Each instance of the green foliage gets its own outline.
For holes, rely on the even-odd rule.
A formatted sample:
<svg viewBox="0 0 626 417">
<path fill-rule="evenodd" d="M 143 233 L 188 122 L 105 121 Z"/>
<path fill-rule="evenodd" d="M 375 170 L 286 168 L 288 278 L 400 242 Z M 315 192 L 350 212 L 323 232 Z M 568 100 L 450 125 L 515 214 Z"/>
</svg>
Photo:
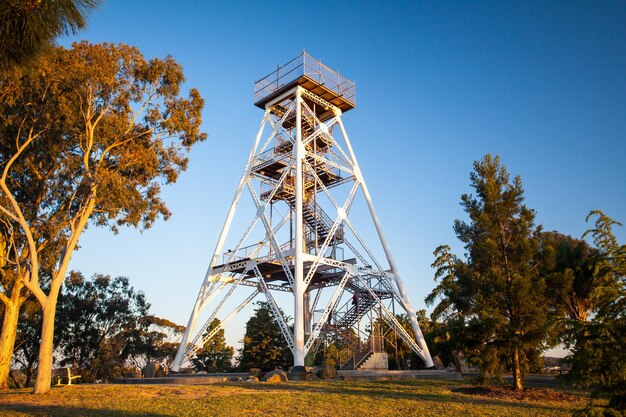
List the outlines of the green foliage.
<svg viewBox="0 0 626 417">
<path fill-rule="evenodd" d="M 159 363 L 165 368 L 172 362 L 176 354 L 179 344 L 173 341 L 179 339 L 185 328 L 168 320 L 153 316 L 149 315 L 138 318 L 138 326 L 125 329 L 119 334 L 119 338 L 124 340 L 120 357 L 125 359 L 126 365 L 131 365 L 135 368 L 143 369 L 148 363 L 153 362 Z"/>
<path fill-rule="evenodd" d="M 600 268 L 606 276 L 607 282 L 602 288 L 593 316 L 588 322 L 580 323 L 575 329 L 576 342 L 571 356 L 572 370 L 568 377 L 571 382 L 584 387 L 595 386 L 594 395 L 609 398 L 609 407 L 623 413 L 626 409 L 626 245 L 620 245 L 612 232 L 613 225 L 622 225 L 599 211 L 592 211 L 587 219 L 596 216 L 595 227 L 587 231 L 585 235 L 591 235 L 601 260 Z M 608 408 L 604 415 L 613 415 Z"/>
<path fill-rule="evenodd" d="M 477 355 L 481 368 L 481 377 L 485 379 L 500 378 L 511 369 L 514 373 L 516 388 L 521 389 L 523 375 L 538 357 L 547 333 L 547 317 L 544 279 L 539 273 L 539 229 L 534 225 L 535 212 L 525 206 L 521 179 L 517 177 L 510 181 L 509 174 L 498 158 L 489 154 L 474 163 L 474 171 L 470 174 L 471 184 L 477 195 L 463 194 L 460 202 L 470 221 L 455 220 L 454 231 L 466 249 L 465 260 L 452 255 L 448 246 L 441 246 L 434 250 L 437 286 L 426 299 L 428 304 L 438 303 L 433 312 L 434 318 L 452 322 L 459 333 L 454 335 L 467 353 Z"/>
<path fill-rule="evenodd" d="M 160 217 L 167 219 L 170 213 L 160 195 L 162 185 L 174 183 L 187 166 L 187 154 L 193 145 L 207 137 L 200 130 L 203 100 L 195 89 L 191 89 L 188 98 L 181 97 L 181 87 L 184 81 L 183 69 L 171 58 L 146 60 L 135 47 L 108 44 L 94 45 L 82 41 L 70 49 L 58 48 L 39 61 L 36 68 L 21 75 L 13 74 L 0 80 L 0 167 L 0 222 L 11 238 L 10 268 L 21 273 L 12 275 L 31 291 L 42 306 L 44 317 L 39 370 L 49 373 L 52 355 L 53 318 L 57 296 L 66 274 L 70 259 L 87 224 L 110 227 L 115 233 L 121 225 L 149 228 Z M 49 381 L 38 378 L 36 392 L 48 390 Z M 42 278 L 47 273 L 51 278 L 49 288 L 44 291 Z"/>
<path fill-rule="evenodd" d="M 578 328 L 585 323 L 607 296 L 607 289 L 613 285 L 599 250 L 590 246 L 586 241 L 566 236 L 556 232 L 545 232 L 540 235 L 541 241 L 542 273 L 546 278 L 547 297 L 550 304 L 551 318 L 555 327 L 551 337 L 552 343 L 563 342 L 568 348 L 573 346 L 577 343 L 576 333 Z"/>
<path fill-rule="evenodd" d="M 42 268 L 53 270 L 71 236 L 83 231 L 76 229 L 85 216 L 97 225 L 110 227 L 114 230 L 121 225 L 150 227 L 159 216 L 167 218 L 170 214 L 160 196 L 160 184 L 175 182 L 179 173 L 187 168 L 186 150 L 207 136 L 199 131 L 203 101 L 196 90 L 192 89 L 188 100 L 178 96 L 184 79 L 181 67 L 171 57 L 147 61 L 134 47 L 107 44 L 95 45 L 83 42 L 68 50 L 60 48 L 39 64 L 37 70 L 24 76 L 9 78 L 0 82 L 0 90 L 6 97 L 0 103 L 0 113 L 3 117 L 0 127 L 0 167 L 6 170 L 6 186 L 0 194 L 0 199 L 11 234 L 20 236 L 13 249 L 21 258 L 28 259 L 25 227 L 32 236 Z M 23 216 L 23 223 L 16 221 Z"/>
<path fill-rule="evenodd" d="M 194 367 L 196 371 L 203 371 L 211 373 L 220 372 L 227 372 L 231 370 L 233 366 L 232 362 L 234 354 L 234 348 L 227 345 L 224 335 L 224 329 L 220 328 L 214 336 L 206 342 L 202 348 L 196 354 L 192 361 Z M 216 318 L 210 323 L 207 334 L 212 332 L 220 326 L 220 320 Z"/>
<path fill-rule="evenodd" d="M 314 364 L 321 366 L 322 365 L 327 365 L 333 367 L 339 367 L 345 355 L 343 353 L 341 347 L 337 341 L 333 338 L 329 338 L 323 341 L 319 348 L 315 353 L 314 360 L 313 359 Z"/>
<path fill-rule="evenodd" d="M 126 277 L 113 277 L 97 274 L 89 280 L 85 280 L 80 273 L 72 273 L 68 278 L 64 289 L 59 298 L 57 320 L 56 345 L 62 356 L 59 366 L 71 366 L 80 370 L 85 381 L 104 380 L 120 377 L 126 364 L 127 355 L 123 355 L 127 341 L 126 332 L 139 327 L 141 318 L 145 317 L 148 313 L 149 306 L 143 293 L 135 291 Z"/>
<path fill-rule="evenodd" d="M 59 366 L 71 366 L 81 371 L 83 381 L 105 381 L 121 377 L 126 369 L 131 366 L 142 368 L 149 362 L 159 362 L 164 365 L 172 360 L 178 347 L 172 340 L 180 336 L 185 328 L 168 320 L 149 315 L 149 306 L 143 293 L 134 290 L 126 277 L 113 277 L 97 274 L 89 280 L 85 280 L 80 273 L 71 273 L 67 280 L 65 288 L 59 299 L 58 307 L 56 341 L 55 345 L 60 357 Z"/>
<path fill-rule="evenodd" d="M 339 328 L 340 333 L 333 333 L 321 335 L 322 339 L 318 348 L 314 355 L 310 352 L 305 361 L 305 366 L 318 365 L 328 365 L 338 368 L 350 360 L 354 356 L 359 344 L 359 339 L 357 335 L 357 329 L 350 327 L 345 329 Z M 367 333 L 371 330 L 366 329 Z"/>
<path fill-rule="evenodd" d="M 243 342 L 243 347 L 240 351 L 239 366 L 242 370 L 247 370 L 251 368 L 258 368 L 265 371 L 273 370 L 278 367 L 286 369 L 293 363 L 293 356 L 283 336 L 269 303 L 260 301 L 256 303 L 257 307 L 254 315 L 250 318 L 246 324 L 246 330 Z"/>
<path fill-rule="evenodd" d="M 418 369 L 422 369 L 424 366 L 423 360 L 416 355 L 412 350 L 393 329 L 386 321 L 381 318 L 377 318 L 373 324 L 378 328 L 377 333 L 379 332 L 383 337 L 383 349 L 388 355 L 389 365 L 389 369 L 399 370 Z M 429 321 L 427 320 L 425 310 L 419 310 L 417 313 L 417 318 L 423 334 L 430 346 L 429 333 L 430 335 Z M 412 328 L 407 314 L 397 314 L 395 317 L 406 331 L 411 334 Z M 371 334 L 371 329 L 369 327 L 365 330 Z"/>
<path fill-rule="evenodd" d="M 86 19 L 92 9 L 102 2 L 99 0 L 5 0 L 0 3 L 0 74 L 10 70 L 22 68 L 29 64 L 42 53 L 52 48 L 56 37 L 66 34 L 75 33 L 86 26 Z"/>
</svg>

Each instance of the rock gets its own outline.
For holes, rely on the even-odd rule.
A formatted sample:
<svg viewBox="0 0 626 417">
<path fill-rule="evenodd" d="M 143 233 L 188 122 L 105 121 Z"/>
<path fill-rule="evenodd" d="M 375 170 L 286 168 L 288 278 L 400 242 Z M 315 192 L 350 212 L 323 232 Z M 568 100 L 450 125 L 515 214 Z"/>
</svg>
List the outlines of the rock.
<svg viewBox="0 0 626 417">
<path fill-rule="evenodd" d="M 287 382 L 288 381 L 288 377 L 287 373 L 281 370 L 276 370 L 269 372 L 263 376 L 262 380 L 266 382 L 275 383 L 283 382 Z"/>
<path fill-rule="evenodd" d="M 444 364 L 438 356 L 437 356 L 432 357 L 435 368 L 438 370 L 444 370 L 445 368 Z"/>
<path fill-rule="evenodd" d="M 155 362 L 149 362 L 146 366 L 143 371 L 144 378 L 155 378 L 160 370 L 160 364 Z"/>
<path fill-rule="evenodd" d="M 249 371 L 249 375 L 252 376 L 257 377 L 255 378 L 260 378 L 262 373 L 260 369 L 258 368 L 250 368 Z"/>
<path fill-rule="evenodd" d="M 462 352 L 452 351 L 452 355 L 454 362 L 455 367 L 457 372 L 468 372 L 468 368 L 463 355 Z"/>
<path fill-rule="evenodd" d="M 160 364 L 158 368 L 156 371 L 155 377 L 158 377 L 156 378 L 167 376 L 167 369 L 161 365 Z"/>
<path fill-rule="evenodd" d="M 308 371 L 309 373 L 314 374 L 318 377 L 321 370 L 321 367 L 319 366 L 312 366 L 314 367 L 310 367 L 310 371 Z"/>
<path fill-rule="evenodd" d="M 319 378 L 324 379 L 333 379 L 338 377 L 338 374 L 336 369 L 332 366 L 328 365 L 325 365 L 320 368 L 320 370 L 318 374 Z"/>
<path fill-rule="evenodd" d="M 250 376 L 244 380 L 247 382 L 259 382 L 259 378 L 254 376 Z"/>
<path fill-rule="evenodd" d="M 315 382 L 320 381 L 320 379 L 316 374 L 312 373 L 307 373 L 305 376 L 305 381 L 308 382 Z"/>
<path fill-rule="evenodd" d="M 239 377 L 229 377 L 228 380 L 230 382 L 239 382 L 243 381 L 243 378 Z"/>
</svg>

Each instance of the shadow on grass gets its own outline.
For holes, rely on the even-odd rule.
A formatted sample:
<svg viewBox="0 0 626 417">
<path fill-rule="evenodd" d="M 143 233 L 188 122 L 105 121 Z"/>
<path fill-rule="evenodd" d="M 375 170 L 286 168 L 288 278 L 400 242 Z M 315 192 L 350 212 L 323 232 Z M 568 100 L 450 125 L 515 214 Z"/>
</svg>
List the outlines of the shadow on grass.
<svg viewBox="0 0 626 417">
<path fill-rule="evenodd" d="M 68 406 L 46 405 L 37 405 L 21 403 L 13 403 L 8 405 L 4 404 L 0 410 L 0 416 L 7 415 L 12 415 L 11 413 L 20 412 L 35 416 L 72 417 L 77 417 L 81 416 L 90 417 L 107 417 L 109 416 L 116 417 L 128 416 L 133 417 L 169 417 L 169 415 L 159 414 L 152 412 L 135 412 L 124 410 L 98 409 Z"/>
<path fill-rule="evenodd" d="M 408 400 L 443 403 L 441 402 L 468 404 L 480 406 L 499 406 L 541 411 L 563 411 L 570 408 L 547 405 L 532 401 L 523 401 L 483 398 L 456 393 L 451 390 L 459 386 L 458 383 L 441 384 L 431 385 L 424 381 L 373 381 L 365 383 L 358 382 L 352 383 L 340 381 L 327 382 L 270 384 L 262 383 L 252 383 L 243 385 L 247 389 L 265 392 L 277 391 L 300 393 L 334 394 L 384 398 L 394 400 Z M 442 393 L 428 392 L 428 388 L 441 389 Z M 233 387 L 233 383 L 220 384 L 221 385 Z"/>
</svg>

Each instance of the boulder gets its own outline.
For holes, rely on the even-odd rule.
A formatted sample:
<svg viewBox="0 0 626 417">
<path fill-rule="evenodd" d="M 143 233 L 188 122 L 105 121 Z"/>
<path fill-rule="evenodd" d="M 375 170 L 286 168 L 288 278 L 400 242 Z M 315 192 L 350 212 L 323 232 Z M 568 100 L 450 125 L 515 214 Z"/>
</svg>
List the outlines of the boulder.
<svg viewBox="0 0 626 417">
<path fill-rule="evenodd" d="M 259 382 L 259 378 L 255 376 L 250 376 L 244 380 L 247 382 Z"/>
<path fill-rule="evenodd" d="M 445 368 L 444 364 L 438 356 L 437 356 L 432 357 L 435 368 L 438 370 L 444 370 Z"/>
<path fill-rule="evenodd" d="M 243 381 L 243 378 L 239 377 L 229 377 L 228 380 L 230 382 L 239 382 Z"/>
<path fill-rule="evenodd" d="M 320 381 L 320 379 L 316 374 L 312 373 L 307 373 L 305 376 L 305 381 L 308 382 L 315 382 Z"/>
<path fill-rule="evenodd" d="M 338 377 L 338 374 L 336 369 L 332 366 L 328 365 L 325 365 L 320 368 L 320 370 L 318 374 L 319 378 L 324 379 L 333 379 Z"/>
<path fill-rule="evenodd" d="M 275 370 L 270 372 L 269 372 L 263 376 L 262 380 L 266 382 L 275 383 L 286 382 L 288 381 L 288 377 L 287 373 L 281 370 Z"/>
<path fill-rule="evenodd" d="M 160 378 L 158 377 L 163 377 L 167 376 L 168 370 L 163 365 L 159 365 L 158 369 L 156 371 L 155 377 Z"/>
<path fill-rule="evenodd" d="M 452 355 L 455 367 L 457 372 L 468 372 L 468 368 L 463 355 L 462 352 L 454 351 L 452 351 Z"/>
<path fill-rule="evenodd" d="M 260 378 L 262 373 L 260 369 L 258 368 L 250 368 L 248 373 L 249 373 L 250 376 L 253 376 L 257 378 Z"/>
<path fill-rule="evenodd" d="M 320 366 L 314 366 L 309 368 L 311 369 L 307 371 L 308 373 L 315 374 L 315 375 L 320 376 L 319 375 L 321 368 Z"/>
</svg>

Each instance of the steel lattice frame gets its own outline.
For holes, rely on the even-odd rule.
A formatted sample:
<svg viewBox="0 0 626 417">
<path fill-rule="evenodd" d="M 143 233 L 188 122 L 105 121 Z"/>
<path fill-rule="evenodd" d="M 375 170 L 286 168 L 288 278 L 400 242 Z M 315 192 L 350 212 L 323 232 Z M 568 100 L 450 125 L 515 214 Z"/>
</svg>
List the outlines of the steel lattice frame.
<svg viewBox="0 0 626 417">
<path fill-rule="evenodd" d="M 294 356 L 294 367 L 304 367 L 306 356 L 316 350 L 330 318 L 335 318 L 335 324 L 342 319 L 338 306 L 352 294 L 360 294 L 372 301 L 369 310 L 383 320 L 424 360 L 426 367 L 432 367 L 433 363 L 402 280 L 385 238 L 368 189 L 355 156 L 343 123 L 341 109 L 304 88 L 297 85 L 265 104 L 265 112 L 193 309 L 172 368 L 175 372 L 207 341 L 260 294 L 265 296 L 284 337 Z M 385 270 L 359 233 L 349 217 L 355 198 L 360 193 L 364 198 L 389 267 Z M 233 249 L 225 253 L 222 264 L 220 258 L 238 205 L 246 188 L 256 209 L 256 214 Z M 294 297 L 294 325 L 291 331 L 273 295 L 273 291 L 292 293 Z M 254 291 L 220 321 L 220 326 L 208 332 L 209 326 L 230 298 L 236 294 L 240 297 L 248 286 Z M 410 335 L 398 321 L 389 305 L 396 301 L 407 313 L 414 333 Z M 275 266 L 284 282 L 279 286 L 263 275 L 259 267 L 268 265 Z M 288 210 L 275 225 L 268 212 L 276 202 L 288 204 Z M 215 306 L 205 324 L 195 332 L 198 316 L 210 305 Z M 332 111 L 332 116 L 321 122 L 314 106 L 321 106 Z M 244 246 L 250 241 L 253 229 L 263 232 L 263 238 L 253 246 Z M 337 259 L 338 247 L 354 255 L 354 260 Z M 263 169 L 280 166 L 280 175 L 268 176 Z M 321 311 L 316 309 L 328 287 L 330 292 Z M 341 186 L 349 191 L 342 196 L 332 190 Z M 326 214 L 320 202 L 322 198 L 332 215 Z M 286 230 L 290 232 L 290 238 L 283 244 Z M 219 301 L 214 302 L 227 286 L 228 288 Z M 317 142 L 324 144 L 322 152 L 317 147 Z M 311 291 L 315 291 L 314 300 L 310 303 Z M 317 313 L 321 313 L 316 323 L 314 319 Z M 346 231 L 352 235 L 349 240 Z"/>
</svg>

